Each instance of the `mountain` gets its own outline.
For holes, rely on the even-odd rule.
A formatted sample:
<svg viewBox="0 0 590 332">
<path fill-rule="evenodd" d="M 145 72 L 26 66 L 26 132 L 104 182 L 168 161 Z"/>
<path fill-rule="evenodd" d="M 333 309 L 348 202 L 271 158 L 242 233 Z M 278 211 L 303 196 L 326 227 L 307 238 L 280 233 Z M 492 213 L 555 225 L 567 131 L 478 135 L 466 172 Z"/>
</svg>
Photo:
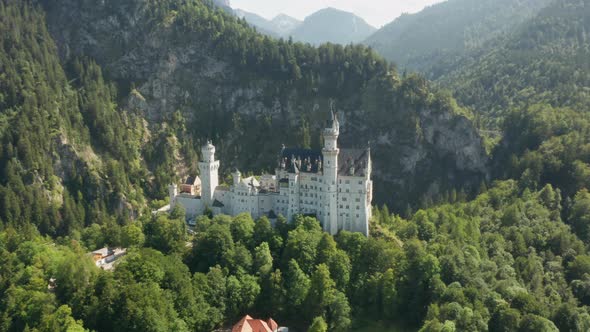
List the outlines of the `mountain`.
<svg viewBox="0 0 590 332">
<path fill-rule="evenodd" d="M 234 12 L 237 17 L 245 19 L 248 23 L 255 27 L 261 33 L 272 37 L 279 38 L 283 36 L 280 31 L 279 27 L 274 24 L 274 23 L 259 15 L 239 9 L 234 9 Z"/>
<path fill-rule="evenodd" d="M 305 18 L 302 24 L 292 31 L 291 35 L 295 40 L 309 43 L 313 45 L 317 45 L 327 42 L 342 44 L 357 43 L 362 41 L 377 30 L 361 18 L 352 13 L 343 11 L 333 8 L 326 8 L 316 12 Z"/>
<path fill-rule="evenodd" d="M 487 155 L 467 111 L 458 107 L 451 97 L 435 90 L 424 80 L 414 75 L 400 76 L 372 51 L 362 46 L 325 45 L 319 48 L 264 37 L 234 17 L 209 7 L 199 1 L 168 9 L 168 4 L 135 0 L 125 4 L 95 2 L 92 6 L 72 0 L 64 0 L 45 4 L 49 28 L 65 64 L 79 57 L 89 57 L 96 60 L 117 87 L 122 106 L 144 117 L 150 129 L 156 132 L 173 132 L 170 122 L 185 123 L 177 137 L 184 151 L 192 151 L 186 145 L 197 145 L 211 137 L 216 143 L 225 173 L 234 166 L 246 171 L 273 170 L 276 164 L 276 155 L 281 143 L 291 146 L 305 145 L 320 148 L 319 137 L 333 99 L 342 119 L 341 145 L 351 147 L 365 146 L 370 140 L 374 154 L 375 200 L 380 204 L 386 202 L 400 211 L 406 210 L 410 201 L 425 203 L 454 188 L 463 188 L 467 193 L 477 188 L 487 173 Z M 172 170 L 172 165 L 184 165 L 180 154 L 171 156 L 164 169 Z"/>
<path fill-rule="evenodd" d="M 590 25 L 587 8 L 583 0 L 555 0 L 535 16 L 516 28 L 510 35 L 498 40 L 474 54 L 464 57 L 450 65 L 441 62 L 439 72 L 448 72 L 437 80 L 440 84 L 453 90 L 460 101 L 480 114 L 487 126 L 497 127 L 511 109 L 537 103 L 546 103 L 554 107 L 568 107 L 582 111 L 590 111 L 590 98 L 588 98 L 588 88 L 590 84 Z"/>
<path fill-rule="evenodd" d="M 501 113 L 503 136 L 489 160 L 475 126 L 484 112 L 474 106 L 475 114 L 417 74 L 402 73 L 363 45 L 311 45 L 270 38 L 206 0 L 0 0 L 0 315 L 0 331 L 227 331 L 247 313 L 298 331 L 387 331 L 393 326 L 412 331 L 590 331 L 590 192 L 590 114 L 587 110 L 588 28 L 586 0 L 557 0 L 509 36 L 500 38 L 465 60 L 457 88 L 482 92 L 482 110 L 490 102 L 520 101 Z M 212 138 L 217 144 L 225 176 L 233 165 L 257 174 L 274 169 L 280 145 L 320 148 L 319 134 L 332 106 L 338 111 L 341 128 L 339 145 L 362 148 L 370 140 L 374 174 L 375 204 L 386 202 L 397 211 L 406 208 L 406 217 L 374 205 L 370 237 L 343 231 L 332 237 L 313 216 L 278 217 L 274 225 L 264 216 L 255 221 L 247 212 L 234 216 L 199 216 L 189 233 L 183 208 L 151 213 L 166 204 L 167 184 L 194 173 L 201 144 Z M 95 253 L 121 247 L 124 257 L 115 257 L 110 271 L 96 267 Z M 495 181 L 484 181 L 491 167 Z"/>
<path fill-rule="evenodd" d="M 277 38 L 288 38 L 290 34 L 295 28 L 301 24 L 301 21 L 284 14 L 280 14 L 271 20 L 269 20 L 259 15 L 239 9 L 234 10 L 235 15 L 246 20 L 250 24 L 254 26 L 260 32 L 266 35 Z"/>
<path fill-rule="evenodd" d="M 274 31 L 276 31 L 279 35 L 284 36 L 289 36 L 289 34 L 299 26 L 302 22 L 299 20 L 290 16 L 284 14 L 280 14 L 270 20 L 274 27 Z"/>
<path fill-rule="evenodd" d="M 441 62 L 450 61 L 479 48 L 487 42 L 509 32 L 523 22 L 532 17 L 548 4 L 550 0 L 450 0 L 428 7 L 416 14 L 405 14 L 383 27 L 364 41 L 366 45 L 370 46 L 387 59 L 396 63 L 399 67 L 422 72 L 431 78 L 441 74 L 432 71 L 431 66 Z"/>
</svg>

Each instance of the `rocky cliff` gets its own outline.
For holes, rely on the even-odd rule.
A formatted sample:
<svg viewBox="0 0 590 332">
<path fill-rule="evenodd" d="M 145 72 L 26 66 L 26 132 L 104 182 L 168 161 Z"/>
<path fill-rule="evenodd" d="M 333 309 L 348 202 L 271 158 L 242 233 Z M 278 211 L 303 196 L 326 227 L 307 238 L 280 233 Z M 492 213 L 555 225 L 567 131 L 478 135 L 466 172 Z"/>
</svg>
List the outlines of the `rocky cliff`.
<svg viewBox="0 0 590 332">
<path fill-rule="evenodd" d="M 481 140 L 466 113 L 460 111 L 451 99 L 432 90 L 424 80 L 414 76 L 400 77 L 371 52 L 360 47 L 314 49 L 300 44 L 279 43 L 257 35 L 232 17 L 199 3 L 190 8 L 182 7 L 182 1 L 168 1 L 160 7 L 139 0 L 126 2 L 89 0 L 80 1 L 62 0 L 45 4 L 49 26 L 65 63 L 78 56 L 89 56 L 100 64 L 109 78 L 117 83 L 120 99 L 126 108 L 141 113 L 153 127 L 177 110 L 183 114 L 196 144 L 209 137 L 216 141 L 224 170 L 235 166 L 246 171 L 272 170 L 281 142 L 290 145 L 303 144 L 307 139 L 312 147 L 320 147 L 319 132 L 328 116 L 329 105 L 333 101 L 342 118 L 341 146 L 362 146 L 372 143 L 375 175 L 376 203 L 386 202 L 400 210 L 405 208 L 408 202 L 431 198 L 451 189 L 474 189 L 487 175 L 487 157 Z M 282 53 L 294 52 L 293 59 L 280 59 L 267 65 L 249 66 L 248 48 L 243 62 L 235 60 L 236 47 L 246 47 L 239 40 L 220 51 L 220 40 L 228 40 L 238 32 L 246 39 Z M 223 20 L 224 31 L 203 33 L 199 29 L 206 19 Z M 351 68 L 352 60 L 360 62 L 368 70 Z"/>
</svg>

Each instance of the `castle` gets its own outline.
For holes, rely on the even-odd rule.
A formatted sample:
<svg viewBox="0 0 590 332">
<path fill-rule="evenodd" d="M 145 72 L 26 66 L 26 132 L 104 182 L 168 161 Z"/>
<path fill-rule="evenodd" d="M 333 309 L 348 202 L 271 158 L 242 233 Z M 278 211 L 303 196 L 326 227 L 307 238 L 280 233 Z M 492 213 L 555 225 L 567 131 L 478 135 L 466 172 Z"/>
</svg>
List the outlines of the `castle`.
<svg viewBox="0 0 590 332">
<path fill-rule="evenodd" d="M 171 208 L 180 203 L 185 209 L 188 217 L 194 217 L 201 214 L 208 208 L 215 214 L 236 215 L 243 212 L 249 212 L 254 219 L 266 215 L 271 221 L 282 215 L 289 220 L 297 214 L 310 215 L 317 218 L 325 231 L 334 234 L 341 230 L 360 232 L 368 237 L 371 214 L 372 189 L 370 148 L 360 149 L 339 149 L 337 144 L 339 133 L 339 123 L 336 115 L 332 113 L 331 121 L 323 131 L 324 145 L 321 151 L 282 147 L 279 157 L 275 175 L 265 174 L 258 178 L 254 177 L 243 178 L 238 170 L 232 173 L 233 182 L 231 186 L 220 186 L 218 176 L 220 163 L 215 158 L 215 148 L 210 141 L 202 147 L 202 160 L 199 164 L 200 177 L 191 177 L 179 187 L 174 183 L 169 189 Z"/>
</svg>

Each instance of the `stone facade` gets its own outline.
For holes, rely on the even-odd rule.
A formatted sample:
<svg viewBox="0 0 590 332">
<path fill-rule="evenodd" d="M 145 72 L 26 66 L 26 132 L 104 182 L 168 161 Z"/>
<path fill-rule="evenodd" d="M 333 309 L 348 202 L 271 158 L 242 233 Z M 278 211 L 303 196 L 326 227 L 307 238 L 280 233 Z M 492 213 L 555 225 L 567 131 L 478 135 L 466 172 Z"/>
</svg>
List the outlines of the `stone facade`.
<svg viewBox="0 0 590 332">
<path fill-rule="evenodd" d="M 248 212 L 255 218 L 267 215 L 271 220 L 282 214 L 289 220 L 297 214 L 316 216 L 325 231 L 334 234 L 341 230 L 360 232 L 368 237 L 371 214 L 372 190 L 370 149 L 338 149 L 339 121 L 333 113 L 331 122 L 323 132 L 324 146 L 321 151 L 303 149 L 281 148 L 275 175 L 264 174 L 259 178 L 253 177 L 243 178 L 238 170 L 232 173 L 233 183 L 230 187 L 218 186 L 219 161 L 215 161 L 215 148 L 210 141 L 201 149 L 203 161 L 199 163 L 201 192 L 192 194 L 179 193 L 177 185 L 170 185 L 170 197 L 171 207 L 180 203 L 186 210 L 187 216 L 192 217 L 203 213 L 206 208 L 210 208 L 214 214 L 236 215 L 243 212 Z"/>
</svg>

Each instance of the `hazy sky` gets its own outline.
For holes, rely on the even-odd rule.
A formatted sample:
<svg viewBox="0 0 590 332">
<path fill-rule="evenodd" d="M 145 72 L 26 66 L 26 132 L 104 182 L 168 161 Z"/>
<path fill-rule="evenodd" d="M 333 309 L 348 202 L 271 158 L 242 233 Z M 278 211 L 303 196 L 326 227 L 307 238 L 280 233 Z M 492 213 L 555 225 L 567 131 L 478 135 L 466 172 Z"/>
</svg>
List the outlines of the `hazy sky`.
<svg viewBox="0 0 590 332">
<path fill-rule="evenodd" d="M 299 19 L 303 19 L 308 15 L 320 9 L 327 7 L 332 7 L 347 11 L 353 12 L 364 19 L 372 25 L 378 28 L 385 24 L 390 22 L 403 13 L 413 13 L 418 11 L 426 6 L 442 1 L 440 0 L 231 0 L 231 4 L 233 8 L 238 8 L 255 13 L 269 19 L 272 18 L 278 14 L 283 13 Z"/>
</svg>

